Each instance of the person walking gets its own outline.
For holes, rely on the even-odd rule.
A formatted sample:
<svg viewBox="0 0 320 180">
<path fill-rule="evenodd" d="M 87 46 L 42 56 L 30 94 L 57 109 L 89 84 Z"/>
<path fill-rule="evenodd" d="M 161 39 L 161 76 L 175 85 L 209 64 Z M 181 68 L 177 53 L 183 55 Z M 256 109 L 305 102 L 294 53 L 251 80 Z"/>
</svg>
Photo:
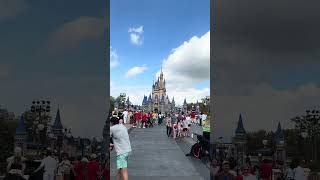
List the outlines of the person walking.
<svg viewBox="0 0 320 180">
<path fill-rule="evenodd" d="M 87 158 L 83 158 L 79 157 L 78 159 L 79 161 L 75 164 L 74 168 L 75 176 L 75 180 L 85 180 L 89 179 L 87 177 L 87 163 L 89 162 Z"/>
<path fill-rule="evenodd" d="M 127 124 L 128 122 L 128 116 L 129 114 L 126 108 L 125 111 L 123 113 L 123 118 L 124 124 Z"/>
<path fill-rule="evenodd" d="M 146 112 L 143 112 L 142 119 L 142 125 L 143 127 L 141 128 L 146 128 L 146 124 L 147 122 L 148 116 Z"/>
<path fill-rule="evenodd" d="M 230 173 L 230 165 L 229 161 L 224 161 L 222 164 L 222 171 L 218 173 L 215 177 L 215 180 L 234 180 L 236 179 L 235 176 Z"/>
<path fill-rule="evenodd" d="M 110 143 L 110 149 L 112 150 L 114 146 L 116 152 L 117 166 L 118 174 L 117 172 L 116 179 L 119 180 L 128 180 L 128 161 L 129 155 L 132 151 L 128 131 L 126 127 L 120 124 L 119 123 L 118 119 L 113 119 L 112 121 L 112 125 L 110 128 L 110 136 L 113 140 L 113 144 Z"/>
<path fill-rule="evenodd" d="M 99 163 L 98 163 L 96 154 L 92 154 L 90 157 L 90 160 L 88 164 L 87 165 L 87 170 L 88 180 L 97 180 L 98 178 L 98 174 L 100 169 L 99 168 Z"/>
<path fill-rule="evenodd" d="M 218 174 L 220 167 L 219 168 L 218 163 L 216 159 L 212 159 L 211 163 L 210 174 L 211 179 L 209 180 L 215 180 L 215 176 Z"/>
<path fill-rule="evenodd" d="M 261 177 L 260 175 L 261 180 L 271 180 L 272 172 L 272 166 L 269 164 L 267 159 L 264 159 L 262 162 L 261 166 L 260 167 Z"/>
<path fill-rule="evenodd" d="M 138 126 L 137 124 L 138 128 L 141 128 L 141 123 L 140 125 L 142 117 L 141 111 L 140 109 L 137 113 L 137 118 Z"/>
<path fill-rule="evenodd" d="M 307 180 L 307 176 L 306 178 L 304 170 L 301 166 L 301 161 L 299 160 L 297 160 L 297 166 L 298 167 L 294 168 L 294 180 Z"/>
<path fill-rule="evenodd" d="M 191 114 L 191 119 L 193 124 L 197 123 L 196 122 L 196 115 L 195 111 L 192 111 Z"/>
<path fill-rule="evenodd" d="M 245 180 L 258 180 L 256 176 L 252 174 L 251 175 L 250 168 L 248 165 L 245 165 L 243 169 L 242 179 Z"/>
<path fill-rule="evenodd" d="M 170 114 L 169 113 L 165 120 L 166 126 L 166 131 L 167 129 L 166 133 L 167 131 L 167 136 L 170 137 L 172 129 L 171 118 Z"/>
<path fill-rule="evenodd" d="M 161 125 L 163 120 L 163 114 L 162 116 L 161 111 L 158 115 L 158 125 Z"/>
<path fill-rule="evenodd" d="M 56 159 L 52 157 L 52 155 L 51 151 L 47 151 L 47 157 L 45 157 L 42 161 L 40 165 L 34 172 L 35 173 L 39 171 L 40 169 L 44 168 L 43 179 L 44 180 L 54 180 L 54 177 L 57 170 L 58 163 Z"/>
<path fill-rule="evenodd" d="M 7 174 L 4 179 L 5 180 L 24 180 L 24 171 L 26 166 L 25 165 L 24 160 L 25 160 L 22 156 L 22 150 L 20 147 L 16 147 L 14 151 L 14 156 L 9 158 L 8 157 L 7 163 L 8 161 L 7 170 Z"/>
<path fill-rule="evenodd" d="M 290 166 L 288 167 L 286 171 L 286 175 L 284 176 L 286 176 L 286 180 L 294 180 L 294 174 L 295 176 L 294 169 L 295 168 L 293 163 L 291 162 Z"/>
<path fill-rule="evenodd" d="M 63 153 L 63 158 L 61 162 L 60 162 L 58 166 L 59 166 L 60 169 L 61 167 L 61 171 L 63 178 L 63 180 L 70 180 L 71 164 L 68 158 L 68 154 L 66 152 L 64 155 Z"/>
</svg>

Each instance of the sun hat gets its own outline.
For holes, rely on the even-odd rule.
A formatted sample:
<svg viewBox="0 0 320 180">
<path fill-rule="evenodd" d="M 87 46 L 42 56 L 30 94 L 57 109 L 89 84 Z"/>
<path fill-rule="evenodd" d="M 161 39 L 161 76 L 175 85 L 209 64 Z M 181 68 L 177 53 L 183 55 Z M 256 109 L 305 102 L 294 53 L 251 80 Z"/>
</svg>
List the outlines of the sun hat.
<svg viewBox="0 0 320 180">
<path fill-rule="evenodd" d="M 87 158 L 83 158 L 82 157 L 81 162 L 85 162 L 88 163 L 89 162 Z"/>
<path fill-rule="evenodd" d="M 228 164 L 229 166 L 230 162 L 226 160 L 224 161 L 223 161 L 222 165 L 224 165 Z"/>
<path fill-rule="evenodd" d="M 94 159 L 98 158 L 97 157 L 97 155 L 93 153 L 92 155 L 91 153 L 91 158 Z"/>
</svg>

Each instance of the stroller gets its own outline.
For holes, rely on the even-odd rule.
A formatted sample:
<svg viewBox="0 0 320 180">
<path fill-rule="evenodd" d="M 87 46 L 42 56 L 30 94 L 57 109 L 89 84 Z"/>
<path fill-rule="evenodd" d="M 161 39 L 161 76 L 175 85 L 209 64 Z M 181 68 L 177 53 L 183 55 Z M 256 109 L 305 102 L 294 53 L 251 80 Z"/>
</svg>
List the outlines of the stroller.
<svg viewBox="0 0 320 180">
<path fill-rule="evenodd" d="M 147 129 L 148 128 L 153 127 L 153 122 L 152 124 L 151 118 L 148 118 L 146 124 Z"/>
<path fill-rule="evenodd" d="M 197 142 L 192 146 L 189 154 L 186 155 L 188 156 L 192 156 L 196 158 L 200 159 L 205 156 L 206 156 L 206 152 L 209 152 L 209 139 L 208 139 L 204 136 L 197 134 L 196 133 L 197 138 Z"/>
</svg>

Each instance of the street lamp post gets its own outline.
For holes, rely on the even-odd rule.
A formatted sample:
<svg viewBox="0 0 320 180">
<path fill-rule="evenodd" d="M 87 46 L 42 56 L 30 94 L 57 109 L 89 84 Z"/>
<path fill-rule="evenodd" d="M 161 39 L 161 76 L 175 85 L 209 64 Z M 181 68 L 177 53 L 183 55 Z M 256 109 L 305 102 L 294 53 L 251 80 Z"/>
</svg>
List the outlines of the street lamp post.
<svg viewBox="0 0 320 180">
<path fill-rule="evenodd" d="M 264 144 L 264 149 L 266 149 L 266 146 L 268 142 L 268 140 L 264 139 L 262 141 L 263 146 Z"/>
<path fill-rule="evenodd" d="M 47 124 L 49 123 L 50 119 L 49 112 L 50 114 L 50 101 L 40 100 L 42 101 L 36 100 L 38 101 L 33 101 L 30 109 L 34 116 L 33 127 L 33 131 L 36 138 L 34 137 L 33 136 L 34 140 L 37 139 L 37 155 L 39 155 L 40 144 L 42 144 L 46 143 L 47 139 Z"/>
<path fill-rule="evenodd" d="M 302 131 L 304 132 L 301 132 L 301 136 L 304 140 L 304 142 L 305 142 L 308 136 L 308 133 L 306 131 Z M 302 154 L 304 155 L 304 158 L 307 162 L 306 151 Z M 304 146 L 305 148 L 304 149 L 306 149 L 306 143 L 303 144 L 305 144 Z"/>
</svg>

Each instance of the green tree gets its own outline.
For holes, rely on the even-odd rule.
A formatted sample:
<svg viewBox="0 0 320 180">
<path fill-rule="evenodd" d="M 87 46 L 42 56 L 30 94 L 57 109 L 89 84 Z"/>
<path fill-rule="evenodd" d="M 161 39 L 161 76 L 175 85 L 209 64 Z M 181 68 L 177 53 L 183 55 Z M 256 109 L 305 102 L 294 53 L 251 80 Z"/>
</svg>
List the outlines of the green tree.
<svg viewBox="0 0 320 180">
<path fill-rule="evenodd" d="M 110 103 L 110 110 L 108 111 L 112 111 L 115 107 L 115 98 L 112 96 L 110 96 L 110 101 L 109 99 Z"/>
<path fill-rule="evenodd" d="M 14 145 L 14 141 L 15 129 L 17 128 L 18 124 L 18 120 L 13 120 L 15 121 L 4 119 L 0 119 L 0 142 L 1 146 L 0 147 L 0 174 L 3 174 L 5 170 L 6 166 L 6 159 L 13 154 Z"/>
</svg>

